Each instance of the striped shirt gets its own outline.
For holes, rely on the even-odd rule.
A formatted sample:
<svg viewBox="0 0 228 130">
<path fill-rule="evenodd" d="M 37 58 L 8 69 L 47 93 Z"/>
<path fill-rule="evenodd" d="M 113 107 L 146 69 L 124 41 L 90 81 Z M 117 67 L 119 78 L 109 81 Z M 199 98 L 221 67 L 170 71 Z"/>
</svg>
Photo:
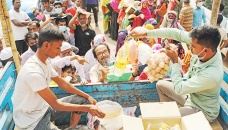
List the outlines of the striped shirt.
<svg viewBox="0 0 228 130">
<path fill-rule="evenodd" d="M 192 30 L 193 16 L 193 8 L 190 6 L 186 7 L 183 7 L 180 12 L 180 16 L 179 17 L 182 22 L 183 20 L 183 23 L 181 24 L 184 29 L 189 32 L 190 31 Z"/>
</svg>

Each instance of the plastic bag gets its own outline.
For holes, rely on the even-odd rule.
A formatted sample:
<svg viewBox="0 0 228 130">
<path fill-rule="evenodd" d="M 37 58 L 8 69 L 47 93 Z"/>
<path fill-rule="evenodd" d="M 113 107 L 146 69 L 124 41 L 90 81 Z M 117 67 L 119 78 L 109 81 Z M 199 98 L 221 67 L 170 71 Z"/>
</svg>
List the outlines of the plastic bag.
<svg viewBox="0 0 228 130">
<path fill-rule="evenodd" d="M 133 65 L 133 63 L 137 63 L 138 61 L 138 46 L 137 42 L 133 39 L 131 39 L 128 44 L 129 48 L 129 60 Z"/>
<path fill-rule="evenodd" d="M 141 65 L 145 65 L 148 60 L 153 52 L 151 48 L 149 48 L 151 47 L 141 41 L 136 42 L 138 43 L 138 60 L 143 64 Z"/>
<path fill-rule="evenodd" d="M 153 82 L 158 80 L 162 78 L 164 78 L 164 76 L 166 76 L 170 69 L 170 60 L 168 56 L 163 52 L 157 52 L 152 54 L 147 62 L 148 66 L 146 67 L 144 71 L 147 75 L 149 80 L 151 81 L 149 82 Z"/>
<path fill-rule="evenodd" d="M 137 108 L 137 106 L 133 106 L 135 107 L 131 107 L 123 108 L 123 111 L 124 115 L 131 116 L 135 117 L 135 114 L 134 114 Z"/>
<path fill-rule="evenodd" d="M 87 126 L 91 128 L 94 128 L 94 123 L 98 122 L 97 120 L 99 120 L 99 122 L 98 130 L 118 130 L 122 128 L 123 126 L 123 119 L 122 121 L 123 110 L 121 106 L 121 105 L 116 102 L 111 101 L 107 100 L 106 100 L 99 102 L 96 104 L 99 109 L 107 115 L 102 119 L 99 119 L 101 118 L 91 116 L 88 112 L 87 117 L 89 121 L 88 120 Z"/>
<path fill-rule="evenodd" d="M 123 73 L 125 69 L 127 64 L 128 64 L 129 50 L 128 43 L 128 39 L 127 41 L 126 39 L 124 44 L 119 50 L 116 57 L 116 61 L 114 65 L 114 75 L 119 76 L 121 76 Z"/>
</svg>

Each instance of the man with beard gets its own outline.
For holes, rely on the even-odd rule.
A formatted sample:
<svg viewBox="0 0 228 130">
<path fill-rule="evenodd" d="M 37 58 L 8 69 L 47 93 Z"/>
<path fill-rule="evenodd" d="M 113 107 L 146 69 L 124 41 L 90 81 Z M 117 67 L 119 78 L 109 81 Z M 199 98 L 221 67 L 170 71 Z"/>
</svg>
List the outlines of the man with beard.
<svg viewBox="0 0 228 130">
<path fill-rule="evenodd" d="M 31 33 L 27 33 L 25 36 L 25 42 L 27 43 L 28 47 L 29 47 L 27 51 L 21 55 L 22 60 L 21 65 L 23 66 L 28 59 L 35 54 L 35 53 L 37 49 L 38 35 L 35 33 L 34 32 L 30 32 Z"/>
<path fill-rule="evenodd" d="M 108 68 L 111 63 L 110 62 L 110 49 L 107 44 L 103 43 L 102 43 L 95 45 L 92 51 L 94 58 L 99 62 L 93 66 L 90 70 L 90 79 L 92 83 L 101 82 L 106 82 L 106 78 L 107 78 L 109 72 Z M 138 64 L 132 64 L 133 69 L 132 67 L 133 72 L 131 78 L 130 76 L 129 80 L 134 80 L 136 76 L 137 78 L 138 72 Z"/>
<path fill-rule="evenodd" d="M 87 12 L 82 9 L 77 9 L 76 14 L 74 16 L 70 21 L 68 27 L 73 30 L 74 30 L 75 44 L 76 48 L 77 46 L 79 50 L 78 55 L 83 56 L 84 56 L 87 51 L 91 48 L 91 41 L 92 43 L 95 36 L 96 35 L 94 30 L 90 29 L 88 25 L 87 26 L 88 17 L 90 13 Z M 75 25 L 74 23 L 77 18 L 79 22 L 79 25 Z"/>
</svg>

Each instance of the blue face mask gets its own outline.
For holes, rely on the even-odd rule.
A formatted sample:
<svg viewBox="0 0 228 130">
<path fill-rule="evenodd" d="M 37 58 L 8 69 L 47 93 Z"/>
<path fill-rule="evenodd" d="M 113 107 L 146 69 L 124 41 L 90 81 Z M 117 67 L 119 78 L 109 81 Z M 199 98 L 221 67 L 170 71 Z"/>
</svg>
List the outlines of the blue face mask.
<svg viewBox="0 0 228 130">
<path fill-rule="evenodd" d="M 62 8 L 55 8 L 55 12 L 59 14 L 62 13 Z"/>
<path fill-rule="evenodd" d="M 66 30 L 66 26 L 59 26 L 59 30 L 63 32 L 67 31 Z"/>
<path fill-rule="evenodd" d="M 193 57 L 195 57 L 199 59 L 200 60 L 204 59 L 206 55 L 206 54 L 203 56 L 199 56 L 204 50 L 206 48 L 203 48 L 203 50 L 197 54 L 193 54 Z"/>
</svg>

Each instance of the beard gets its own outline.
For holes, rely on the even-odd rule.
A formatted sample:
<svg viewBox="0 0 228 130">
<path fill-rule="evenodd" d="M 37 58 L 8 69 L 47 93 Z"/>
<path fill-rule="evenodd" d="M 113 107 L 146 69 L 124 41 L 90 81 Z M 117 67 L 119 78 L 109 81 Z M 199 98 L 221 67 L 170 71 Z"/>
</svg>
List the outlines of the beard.
<svg viewBox="0 0 228 130">
<path fill-rule="evenodd" d="M 100 63 L 102 66 L 110 66 L 110 59 L 109 58 L 105 58 L 101 60 Z"/>
</svg>

